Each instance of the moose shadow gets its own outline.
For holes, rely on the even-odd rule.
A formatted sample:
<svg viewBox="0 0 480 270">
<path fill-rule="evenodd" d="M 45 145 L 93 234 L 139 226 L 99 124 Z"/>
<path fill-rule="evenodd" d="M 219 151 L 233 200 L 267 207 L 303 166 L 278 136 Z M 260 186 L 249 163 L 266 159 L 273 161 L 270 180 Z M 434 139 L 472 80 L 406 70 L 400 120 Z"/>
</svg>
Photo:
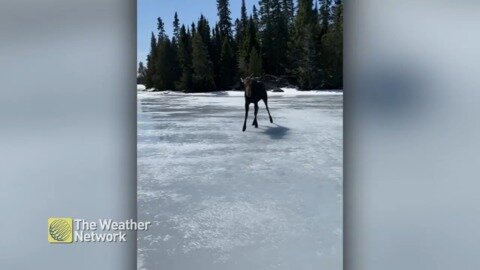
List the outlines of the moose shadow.
<svg viewBox="0 0 480 270">
<path fill-rule="evenodd" d="M 272 127 L 268 127 L 262 132 L 267 135 L 272 139 L 276 140 L 283 139 L 288 133 L 290 129 L 286 127 L 280 125 L 274 124 L 276 126 Z"/>
</svg>

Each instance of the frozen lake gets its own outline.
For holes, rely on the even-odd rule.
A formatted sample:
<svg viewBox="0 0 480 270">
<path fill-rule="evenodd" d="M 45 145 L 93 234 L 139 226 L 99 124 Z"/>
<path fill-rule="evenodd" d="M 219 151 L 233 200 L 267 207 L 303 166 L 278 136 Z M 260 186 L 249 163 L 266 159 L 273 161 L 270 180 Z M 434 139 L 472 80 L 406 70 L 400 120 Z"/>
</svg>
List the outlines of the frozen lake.
<svg viewBox="0 0 480 270">
<path fill-rule="evenodd" d="M 188 95 L 180 93 L 138 93 L 138 220 L 154 222 L 150 230 L 138 233 L 138 269 L 159 269 L 163 270 L 190 269 L 202 270 L 227 269 L 270 269 L 301 270 L 305 269 L 342 270 L 342 208 L 343 96 L 338 94 L 297 93 L 289 91 L 285 93 L 270 93 L 269 105 L 275 125 L 270 123 L 263 103 L 259 104 L 258 129 L 251 126 L 253 119 L 253 105 L 251 105 L 246 133 L 242 132 L 244 109 L 242 94 L 230 92 Z"/>
</svg>

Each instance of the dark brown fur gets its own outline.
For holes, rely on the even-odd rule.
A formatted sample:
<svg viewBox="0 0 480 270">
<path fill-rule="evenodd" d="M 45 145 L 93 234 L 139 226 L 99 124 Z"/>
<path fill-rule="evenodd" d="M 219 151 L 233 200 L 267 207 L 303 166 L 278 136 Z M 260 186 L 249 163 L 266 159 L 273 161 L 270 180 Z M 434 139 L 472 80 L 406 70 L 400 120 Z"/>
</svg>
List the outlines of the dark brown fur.
<svg viewBox="0 0 480 270">
<path fill-rule="evenodd" d="M 268 99 L 267 92 L 265 86 L 262 82 L 256 80 L 253 78 L 249 77 L 241 80 L 244 85 L 245 89 L 245 118 L 243 127 L 243 131 L 247 130 L 246 129 L 246 123 L 248 116 L 249 107 L 250 103 L 254 103 L 254 120 L 252 124 L 258 129 L 257 115 L 258 111 L 258 103 L 261 99 L 264 101 L 271 123 L 273 123 L 273 120 L 269 110 L 268 103 Z"/>
</svg>

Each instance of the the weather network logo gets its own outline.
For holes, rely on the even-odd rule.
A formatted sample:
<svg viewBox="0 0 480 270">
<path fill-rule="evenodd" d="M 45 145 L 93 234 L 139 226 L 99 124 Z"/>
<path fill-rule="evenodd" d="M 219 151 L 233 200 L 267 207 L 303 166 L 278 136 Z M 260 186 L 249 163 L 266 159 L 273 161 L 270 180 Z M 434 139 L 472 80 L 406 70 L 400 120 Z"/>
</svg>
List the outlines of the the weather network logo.
<svg viewBox="0 0 480 270">
<path fill-rule="evenodd" d="M 103 218 L 93 221 L 77 218 L 76 219 L 70 218 L 52 217 L 48 219 L 48 242 L 53 243 L 96 243 L 120 243 L 127 242 L 127 234 L 132 231 L 147 231 L 152 222 L 142 222 L 131 219 L 123 221 L 115 221 L 112 219 L 107 219 Z"/>
<path fill-rule="evenodd" d="M 73 243 L 73 218 L 48 218 L 48 241 L 51 243 Z"/>
</svg>

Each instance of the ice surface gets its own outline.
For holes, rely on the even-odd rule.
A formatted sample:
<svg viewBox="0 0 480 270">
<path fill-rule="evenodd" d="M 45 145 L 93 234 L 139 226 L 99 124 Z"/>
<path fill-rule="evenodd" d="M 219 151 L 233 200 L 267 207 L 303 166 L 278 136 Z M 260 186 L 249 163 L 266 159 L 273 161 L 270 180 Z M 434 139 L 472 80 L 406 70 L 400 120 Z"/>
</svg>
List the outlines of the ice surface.
<svg viewBox="0 0 480 270">
<path fill-rule="evenodd" d="M 329 269 L 342 270 L 342 93 L 306 92 L 289 89 L 282 93 L 269 93 L 269 105 L 275 124 L 270 123 L 262 102 L 258 115 L 259 129 L 252 127 L 253 104 L 251 108 L 246 132 L 242 132 L 244 112 L 242 92 L 220 92 L 204 94 L 186 94 L 171 92 L 138 92 L 138 220 L 154 222 L 149 232 L 138 232 L 138 269 L 242 269 Z"/>
</svg>

